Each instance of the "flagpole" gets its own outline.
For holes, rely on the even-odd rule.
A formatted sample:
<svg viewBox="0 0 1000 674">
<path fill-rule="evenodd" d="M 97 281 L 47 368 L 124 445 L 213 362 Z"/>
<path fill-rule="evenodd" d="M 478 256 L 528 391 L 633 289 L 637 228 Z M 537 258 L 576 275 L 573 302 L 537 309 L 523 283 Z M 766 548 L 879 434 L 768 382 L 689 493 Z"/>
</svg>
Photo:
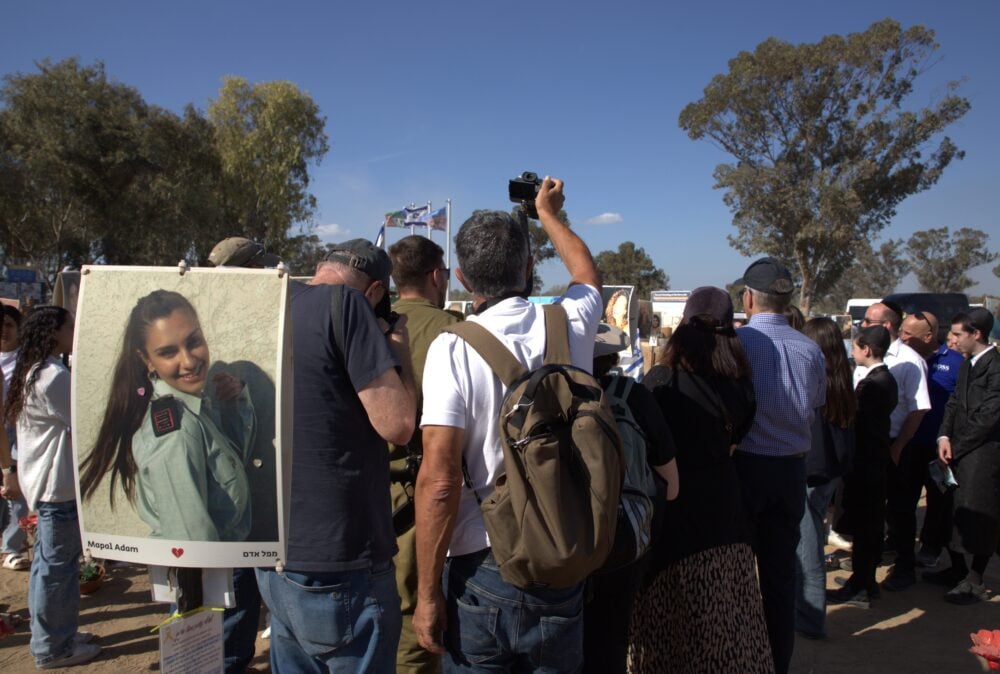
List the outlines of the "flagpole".
<svg viewBox="0 0 1000 674">
<path fill-rule="evenodd" d="M 450 269 L 452 264 L 451 255 L 451 243 L 452 239 L 451 234 L 451 200 L 449 197 L 446 201 L 446 255 L 447 263 Z M 446 293 L 446 297 L 450 302 L 451 282 L 451 278 L 453 274 L 449 274 L 449 276 Z"/>
</svg>

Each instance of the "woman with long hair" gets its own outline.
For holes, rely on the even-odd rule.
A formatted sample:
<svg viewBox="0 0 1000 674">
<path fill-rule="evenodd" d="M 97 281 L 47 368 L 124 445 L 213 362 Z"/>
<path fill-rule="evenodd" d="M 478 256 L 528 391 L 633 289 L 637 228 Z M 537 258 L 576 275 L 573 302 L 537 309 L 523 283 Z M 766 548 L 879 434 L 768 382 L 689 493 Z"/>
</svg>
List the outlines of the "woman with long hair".
<svg viewBox="0 0 1000 674">
<path fill-rule="evenodd" d="M 150 537 L 174 540 L 217 541 L 244 541 L 251 527 L 250 494 L 245 470 L 253 438 L 255 419 L 246 386 L 228 373 L 214 375 L 215 401 L 204 395 L 210 366 L 209 348 L 194 308 L 181 294 L 160 289 L 138 300 L 130 314 L 112 379 L 108 402 L 96 442 L 81 465 L 81 493 L 84 500 L 93 498 L 106 475 L 110 472 L 109 499 L 114 508 L 116 483 L 151 529 Z"/>
<path fill-rule="evenodd" d="M 100 653 L 100 647 L 87 643 L 90 635 L 77 630 L 80 598 L 78 581 L 81 543 L 76 503 L 70 416 L 70 373 L 58 356 L 72 352 L 74 328 L 72 316 L 60 307 L 45 306 L 35 309 L 24 322 L 20 337 L 20 348 L 5 403 L 5 425 L 16 425 L 19 447 L 18 467 L 21 485 L 29 507 L 37 512 L 37 523 L 29 583 L 29 608 L 31 615 L 30 649 L 38 667 L 46 669 L 84 663 Z"/>
<path fill-rule="evenodd" d="M 644 380 L 656 399 L 674 437 L 677 449 L 676 459 L 682 486 L 677 499 L 666 504 L 663 530 L 653 548 L 646 589 L 637 595 L 630 627 L 630 671 L 651 673 L 708 671 L 770 672 L 774 669 L 738 477 L 731 454 L 751 426 L 756 409 L 748 361 L 732 327 L 733 309 L 729 294 L 718 288 L 702 287 L 691 292 L 681 322 L 669 339 L 663 363 L 652 368 Z"/>
<path fill-rule="evenodd" d="M 831 318 L 812 318 L 803 326 L 803 332 L 819 346 L 824 356 L 827 385 L 825 403 L 821 414 L 815 415 L 812 428 L 812 447 L 806 458 L 807 485 L 805 510 L 800 525 L 800 540 L 797 550 L 797 581 L 795 630 L 808 638 L 825 638 L 826 594 L 826 576 L 824 564 L 824 548 L 826 541 L 825 515 L 840 479 L 846 474 L 854 453 L 855 440 L 853 428 L 857 409 L 857 400 L 853 390 L 852 375 L 840 329 Z"/>
<path fill-rule="evenodd" d="M 0 497 L 0 554 L 3 558 L 1 567 L 11 570 L 23 570 L 30 567 L 30 561 L 25 554 L 27 543 L 26 532 L 18 526 L 20 518 L 28 515 L 28 506 L 21 492 L 16 468 L 17 464 L 16 430 L 13 425 L 5 425 L 5 437 L 10 453 L 10 465 L 3 475 L 3 493 Z M 3 375 L 3 397 L 6 398 L 12 377 L 18 353 L 19 333 L 22 316 L 18 309 L 10 305 L 2 304 L 2 330 L 0 330 L 0 365 Z"/>
</svg>

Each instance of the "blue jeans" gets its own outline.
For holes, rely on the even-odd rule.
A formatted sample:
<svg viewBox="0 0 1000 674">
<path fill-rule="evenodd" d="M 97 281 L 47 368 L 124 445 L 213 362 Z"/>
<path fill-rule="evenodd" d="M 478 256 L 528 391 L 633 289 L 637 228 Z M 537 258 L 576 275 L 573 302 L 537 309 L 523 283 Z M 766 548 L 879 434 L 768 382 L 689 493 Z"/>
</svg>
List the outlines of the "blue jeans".
<svg viewBox="0 0 1000 674">
<path fill-rule="evenodd" d="M 24 553 L 26 545 L 26 532 L 20 528 L 19 523 L 20 518 L 28 515 L 27 504 L 23 496 L 12 500 L 0 499 L 0 552 L 4 555 L 14 553 Z"/>
<path fill-rule="evenodd" d="M 29 514 L 26 501 L 22 495 L 19 499 L 9 500 L 0 498 L 0 553 L 6 554 L 15 553 L 21 553 L 25 551 L 27 538 L 26 532 L 19 527 L 19 519 Z M 12 458 L 16 458 L 16 434 L 13 428 L 7 428 L 6 432 L 11 450 Z"/>
<path fill-rule="evenodd" d="M 235 596 L 235 606 L 224 611 L 223 624 L 224 652 L 224 664 L 226 674 L 242 674 L 252 661 L 255 653 L 255 643 L 260 616 L 261 600 L 254 568 L 236 568 L 232 570 Z"/>
<path fill-rule="evenodd" d="M 805 509 L 800 524 L 800 541 L 796 552 L 797 558 L 797 582 L 795 626 L 796 631 L 815 637 L 825 636 L 826 598 L 825 543 L 826 539 L 825 514 L 840 479 L 835 479 L 824 484 L 813 487 L 807 487 Z"/>
<path fill-rule="evenodd" d="M 445 566 L 444 583 L 448 616 L 445 643 L 449 653 L 443 659 L 443 672 L 492 672 L 529 671 L 549 673 L 579 672 L 583 664 L 583 583 L 567 589 L 522 590 L 503 581 L 490 549 L 475 553 L 449 558 Z"/>
<path fill-rule="evenodd" d="M 260 592 L 271 613 L 270 663 L 273 672 L 306 672 L 381 673 L 394 671 L 401 624 L 400 603 L 393 564 L 390 559 L 363 570 L 322 573 L 277 572 L 266 568 L 255 569 Z"/>
<path fill-rule="evenodd" d="M 29 583 L 29 609 L 31 616 L 31 630 L 30 649 L 37 666 L 72 653 L 78 622 L 80 597 L 79 586 L 79 560 L 82 550 L 76 503 L 70 501 L 57 503 L 39 502 L 36 510 L 38 517 L 34 550 Z"/>
<path fill-rule="evenodd" d="M 795 640 L 796 568 L 796 552 L 800 537 L 800 526 L 805 506 L 806 472 L 804 459 L 799 457 L 767 457 L 737 451 L 732 457 L 739 476 L 746 513 L 751 524 L 754 550 L 758 560 L 758 569 L 764 610 L 776 673 L 781 674 L 788 672 Z"/>
</svg>

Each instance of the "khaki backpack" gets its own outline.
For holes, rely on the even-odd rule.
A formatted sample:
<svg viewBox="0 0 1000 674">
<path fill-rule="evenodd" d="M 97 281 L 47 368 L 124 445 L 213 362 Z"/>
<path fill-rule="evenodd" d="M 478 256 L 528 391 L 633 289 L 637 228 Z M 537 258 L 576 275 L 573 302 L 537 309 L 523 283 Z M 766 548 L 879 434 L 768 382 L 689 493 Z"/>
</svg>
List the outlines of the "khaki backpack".
<svg viewBox="0 0 1000 674">
<path fill-rule="evenodd" d="M 588 373 L 571 365 L 567 316 L 561 304 L 544 305 L 546 342 L 543 367 L 528 372 L 504 344 L 484 327 L 470 320 L 444 329 L 460 337 L 481 356 L 507 388 L 499 413 L 498 426 L 506 473 L 497 479 L 494 492 L 483 501 L 476 492 L 495 559 L 505 581 L 520 588 L 543 587 L 564 588 L 576 585 L 602 566 L 614 543 L 619 501 L 624 477 L 624 461 L 616 421 L 599 383 Z M 466 484 L 473 486 L 463 462 Z"/>
</svg>

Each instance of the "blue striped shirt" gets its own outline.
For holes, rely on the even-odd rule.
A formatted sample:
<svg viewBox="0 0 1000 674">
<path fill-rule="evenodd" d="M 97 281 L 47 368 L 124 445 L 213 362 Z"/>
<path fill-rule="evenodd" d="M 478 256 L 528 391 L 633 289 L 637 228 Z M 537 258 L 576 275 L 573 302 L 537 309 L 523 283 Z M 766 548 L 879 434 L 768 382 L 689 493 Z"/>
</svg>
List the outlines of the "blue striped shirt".
<svg viewBox="0 0 1000 674">
<path fill-rule="evenodd" d="M 818 346 L 810 339 L 789 326 L 786 318 L 781 314 L 764 313 L 751 316 L 748 325 L 736 331 L 752 369 L 752 378 L 757 404 L 757 411 L 750 431 L 739 446 L 741 452 L 778 457 L 805 453 L 811 448 L 811 424 L 815 410 L 825 404 L 826 386 L 825 360 Z"/>
</svg>

